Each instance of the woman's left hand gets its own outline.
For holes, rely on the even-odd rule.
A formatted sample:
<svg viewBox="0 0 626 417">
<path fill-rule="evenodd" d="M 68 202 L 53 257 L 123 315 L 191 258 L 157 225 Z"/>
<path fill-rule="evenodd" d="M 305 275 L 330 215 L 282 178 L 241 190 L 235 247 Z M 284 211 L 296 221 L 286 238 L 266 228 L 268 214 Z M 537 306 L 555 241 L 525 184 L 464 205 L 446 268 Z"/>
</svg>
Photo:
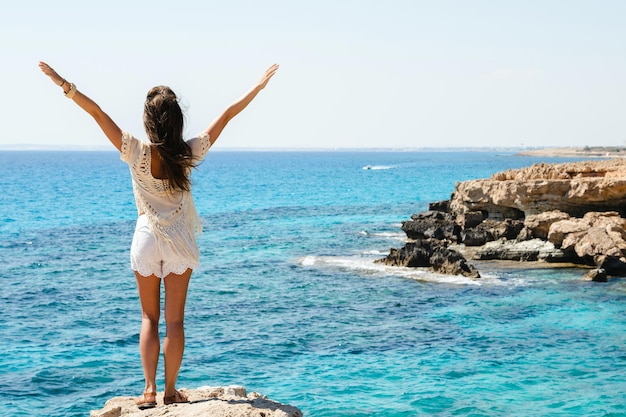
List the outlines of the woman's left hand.
<svg viewBox="0 0 626 417">
<path fill-rule="evenodd" d="M 260 88 L 261 89 L 266 88 L 265 87 L 269 81 L 274 75 L 280 66 L 278 64 L 274 64 L 268 68 L 261 79 L 258 84 Z"/>
</svg>

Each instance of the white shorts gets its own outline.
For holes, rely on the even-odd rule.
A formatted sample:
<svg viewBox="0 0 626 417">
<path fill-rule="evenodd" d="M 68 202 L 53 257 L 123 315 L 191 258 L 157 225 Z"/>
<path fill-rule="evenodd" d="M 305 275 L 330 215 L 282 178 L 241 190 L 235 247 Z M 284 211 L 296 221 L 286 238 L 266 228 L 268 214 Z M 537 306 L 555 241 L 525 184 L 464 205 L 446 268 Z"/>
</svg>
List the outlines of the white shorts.
<svg viewBox="0 0 626 417">
<path fill-rule="evenodd" d="M 131 268 L 142 276 L 147 276 L 154 275 L 160 278 L 163 278 L 172 273 L 179 275 L 184 273 L 188 269 L 196 269 L 199 263 L 197 258 L 194 259 L 186 258 L 179 253 L 171 242 L 159 242 L 157 238 L 152 231 L 146 215 L 140 215 L 137 221 L 130 252 Z M 193 247 L 197 253 L 197 246 L 195 241 L 185 242 Z"/>
</svg>

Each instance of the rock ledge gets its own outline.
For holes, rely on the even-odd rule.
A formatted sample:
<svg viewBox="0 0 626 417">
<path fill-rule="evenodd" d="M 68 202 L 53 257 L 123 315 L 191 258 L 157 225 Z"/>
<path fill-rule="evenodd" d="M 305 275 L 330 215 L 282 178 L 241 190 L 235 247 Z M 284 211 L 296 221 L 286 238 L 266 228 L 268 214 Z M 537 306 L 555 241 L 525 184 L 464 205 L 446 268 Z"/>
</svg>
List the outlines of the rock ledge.
<svg viewBox="0 0 626 417">
<path fill-rule="evenodd" d="M 163 404 L 163 392 L 157 394 L 157 407 L 146 410 L 139 410 L 135 404 L 135 397 L 116 397 L 109 399 L 101 410 L 92 410 L 89 417 L 138 417 L 157 416 L 180 417 L 198 417 L 202 416 L 223 417 L 303 417 L 302 412 L 296 407 L 279 403 L 269 399 L 261 394 L 254 392 L 247 394 L 245 388 L 240 386 L 216 387 L 205 386 L 194 389 L 180 389 L 188 395 L 190 402 L 185 404 L 173 404 L 167 406 Z"/>
</svg>

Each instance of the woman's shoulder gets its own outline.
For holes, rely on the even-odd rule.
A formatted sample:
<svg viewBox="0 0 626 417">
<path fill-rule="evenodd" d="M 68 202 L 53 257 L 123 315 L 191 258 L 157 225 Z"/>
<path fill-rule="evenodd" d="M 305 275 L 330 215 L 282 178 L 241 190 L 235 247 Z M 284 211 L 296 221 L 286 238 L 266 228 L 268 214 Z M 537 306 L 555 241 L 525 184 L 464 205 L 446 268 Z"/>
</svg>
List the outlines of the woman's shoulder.
<svg viewBox="0 0 626 417">
<path fill-rule="evenodd" d="M 204 131 L 195 136 L 187 141 L 192 151 L 192 155 L 197 159 L 202 159 L 206 154 L 211 146 L 210 136 L 209 136 L 208 132 Z"/>
<path fill-rule="evenodd" d="M 193 143 L 191 142 L 209 140 L 209 134 L 207 131 L 203 131 L 203 132 L 197 134 L 191 138 L 186 141 L 189 144 Z"/>
</svg>

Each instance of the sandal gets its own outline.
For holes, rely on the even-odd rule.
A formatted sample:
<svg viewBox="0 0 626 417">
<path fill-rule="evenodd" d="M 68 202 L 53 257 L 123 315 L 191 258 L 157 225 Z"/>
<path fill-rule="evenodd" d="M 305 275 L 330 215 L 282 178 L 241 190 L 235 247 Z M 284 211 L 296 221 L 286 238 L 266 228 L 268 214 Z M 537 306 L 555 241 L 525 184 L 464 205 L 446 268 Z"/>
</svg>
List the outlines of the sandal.
<svg viewBox="0 0 626 417">
<path fill-rule="evenodd" d="M 135 403 L 140 410 L 148 409 L 156 407 L 157 404 L 156 399 L 156 392 L 144 392 L 141 397 L 135 400 Z"/>
<path fill-rule="evenodd" d="M 189 401 L 187 395 L 176 390 L 175 390 L 173 395 L 169 396 L 164 396 L 163 400 L 165 405 L 167 405 L 177 403 L 188 403 Z"/>
</svg>

